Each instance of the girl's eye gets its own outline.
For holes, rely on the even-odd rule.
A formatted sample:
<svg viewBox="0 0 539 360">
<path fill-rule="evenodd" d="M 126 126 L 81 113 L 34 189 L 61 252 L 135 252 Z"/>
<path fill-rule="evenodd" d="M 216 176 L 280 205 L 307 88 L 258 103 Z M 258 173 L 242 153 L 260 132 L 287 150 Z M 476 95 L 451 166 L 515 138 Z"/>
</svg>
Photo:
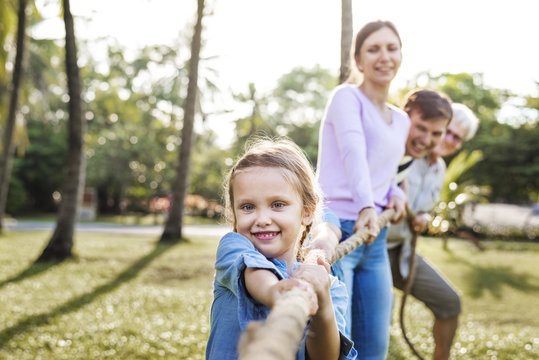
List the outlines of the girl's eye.
<svg viewBox="0 0 539 360">
<path fill-rule="evenodd" d="M 368 52 L 373 53 L 377 52 L 378 50 L 378 48 L 374 47 L 375 48 L 371 48 L 367 49 Z"/>
<path fill-rule="evenodd" d="M 240 209 L 246 211 L 250 211 L 254 209 L 254 206 L 250 204 L 245 204 L 241 206 L 240 205 Z"/>
<path fill-rule="evenodd" d="M 282 202 L 276 202 L 272 205 L 276 208 L 281 208 L 285 207 L 286 204 Z"/>
</svg>

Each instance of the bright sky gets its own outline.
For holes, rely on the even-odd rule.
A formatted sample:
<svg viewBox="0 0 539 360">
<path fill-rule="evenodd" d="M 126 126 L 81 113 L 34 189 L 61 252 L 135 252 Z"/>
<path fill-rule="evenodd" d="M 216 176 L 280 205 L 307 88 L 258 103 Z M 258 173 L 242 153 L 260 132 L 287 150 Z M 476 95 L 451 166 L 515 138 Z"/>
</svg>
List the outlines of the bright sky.
<svg viewBox="0 0 539 360">
<path fill-rule="evenodd" d="M 454 0 L 450 1 L 430 0 L 353 0 L 354 34 L 364 23 L 378 19 L 393 21 L 400 33 L 403 44 L 403 62 L 393 87 L 399 87 L 419 72 L 428 71 L 435 75 L 444 72 L 483 72 L 486 85 L 495 88 L 507 88 L 520 95 L 538 95 L 535 83 L 539 81 L 539 28 L 537 24 L 539 0 Z M 340 0 L 206 0 L 213 9 L 213 15 L 206 18 L 203 36 L 206 42 L 203 56 L 219 56 L 212 64 L 218 71 L 223 82 L 237 92 L 247 92 L 248 82 L 253 82 L 259 91 L 266 91 L 274 88 L 279 77 L 297 66 L 310 67 L 318 64 L 337 73 L 340 61 Z M 169 43 L 185 29 L 186 24 L 193 22 L 196 9 L 196 0 L 71 0 L 73 14 L 90 16 L 92 21 L 87 25 L 82 22 L 74 23 L 78 37 L 113 36 L 124 46 L 137 47 L 152 44 Z"/>
</svg>

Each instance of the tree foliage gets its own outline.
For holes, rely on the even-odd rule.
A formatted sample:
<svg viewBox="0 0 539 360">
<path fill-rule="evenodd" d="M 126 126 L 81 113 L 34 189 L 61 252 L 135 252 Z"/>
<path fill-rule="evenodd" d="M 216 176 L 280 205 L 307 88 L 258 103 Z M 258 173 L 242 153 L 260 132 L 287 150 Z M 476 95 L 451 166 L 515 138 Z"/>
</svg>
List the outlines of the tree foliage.
<svg viewBox="0 0 539 360">
<path fill-rule="evenodd" d="M 462 225 L 461 216 L 466 204 L 481 202 L 488 193 L 489 189 L 485 187 L 481 188 L 473 184 L 461 181 L 461 177 L 471 168 L 477 164 L 483 157 L 481 151 L 476 150 L 469 153 L 465 150 L 458 153 L 456 157 L 450 163 L 445 174 L 439 201 L 433 209 L 434 218 L 429 225 L 429 233 L 443 234 L 446 238 L 448 232 L 454 232 Z"/>
<path fill-rule="evenodd" d="M 288 136 L 304 149 L 312 163 L 316 164 L 318 145 L 318 135 L 319 125 L 330 92 L 337 84 L 337 79 L 330 71 L 315 65 L 313 68 L 296 67 L 279 78 L 275 89 L 269 95 L 261 95 L 256 92 L 254 85 L 250 86 L 249 96 L 237 97 L 250 103 L 254 107 L 250 116 L 236 121 L 236 138 L 233 147 L 233 151 L 236 155 L 240 153 L 246 140 L 253 135 L 280 136 Z"/>
<path fill-rule="evenodd" d="M 62 170 L 65 166 L 67 145 L 66 144 L 66 132 L 65 119 L 56 124 L 46 121 L 30 120 L 28 124 L 28 135 L 30 144 L 23 157 L 15 158 L 7 206 L 8 212 L 17 215 L 22 213 L 47 212 L 56 212 L 57 204 L 52 195 L 61 189 L 63 174 Z M 12 184 L 18 184 L 13 189 Z"/>
<path fill-rule="evenodd" d="M 87 186 L 97 190 L 99 212 L 105 214 L 133 211 L 148 212 L 148 202 L 154 197 L 167 196 L 171 189 L 170 181 L 174 175 L 178 147 L 181 143 L 179 130 L 182 126 L 183 104 L 186 95 L 187 57 L 187 44 L 180 39 L 172 46 L 151 46 L 143 48 L 130 59 L 125 56 L 126 50 L 113 41 L 107 41 L 107 57 L 98 63 L 89 51 L 88 44 L 81 42 L 81 77 L 84 83 L 86 107 L 84 115 L 89 127 L 86 136 Z M 67 98 L 62 59 L 62 44 L 53 40 L 29 38 L 28 65 L 24 82 L 21 111 L 28 126 L 26 152 L 17 151 L 6 211 L 11 214 L 57 211 L 57 203 L 53 198 L 53 193 L 60 191 L 63 171 L 66 159 L 65 130 L 67 119 Z M 188 192 L 201 194 L 216 201 L 221 196 L 216 173 L 227 157 L 215 143 L 215 135 L 196 136 L 196 149 L 193 153 L 194 169 Z M 202 66 L 201 97 L 211 96 L 214 88 L 212 81 L 213 70 L 206 65 L 208 59 L 201 59 Z M 216 158 L 208 158 L 206 154 L 215 154 Z M 208 182 L 197 179 L 214 179 Z"/>
<path fill-rule="evenodd" d="M 89 89 L 87 94 L 93 101 L 89 102 L 87 117 L 89 121 L 88 144 L 87 156 L 88 160 L 88 185 L 97 189 L 99 201 L 99 212 L 104 213 L 121 213 L 128 208 L 132 210 L 147 210 L 149 199 L 156 193 L 169 187 L 163 175 L 172 171 L 170 164 L 174 158 L 172 153 L 178 141 L 174 130 L 176 123 L 175 118 L 180 111 L 168 105 L 169 95 L 165 98 L 161 97 L 164 93 L 156 83 L 155 93 L 147 92 L 144 87 L 137 86 L 148 74 L 149 68 L 161 66 L 153 61 L 153 49 L 143 49 L 140 56 L 131 62 L 126 60 L 121 49 L 115 46 L 109 48 L 108 72 L 100 73 L 90 66 L 86 68 Z M 161 83 L 162 78 L 156 78 L 154 82 Z M 181 97 L 176 94 L 176 102 L 181 101 Z"/>
</svg>

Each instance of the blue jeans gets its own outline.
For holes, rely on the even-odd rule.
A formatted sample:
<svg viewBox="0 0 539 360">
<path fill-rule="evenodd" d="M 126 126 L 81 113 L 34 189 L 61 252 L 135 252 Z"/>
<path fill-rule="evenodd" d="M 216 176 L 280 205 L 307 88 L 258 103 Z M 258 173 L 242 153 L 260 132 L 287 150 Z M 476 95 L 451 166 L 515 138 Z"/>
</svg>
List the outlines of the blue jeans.
<svg viewBox="0 0 539 360">
<path fill-rule="evenodd" d="M 386 246 L 386 238 L 387 228 L 383 228 L 376 239 L 369 245 L 362 245 L 332 265 L 333 274 L 346 284 L 350 299 L 348 309 L 345 315 L 346 325 L 346 335 L 354 341 L 355 347 L 358 352 L 358 359 L 377 359 L 382 360 L 386 357 L 389 339 L 389 329 L 391 318 L 393 296 L 392 291 L 392 278 Z M 349 237 L 353 232 L 354 221 L 341 219 L 341 229 L 343 233 L 341 241 Z"/>
</svg>

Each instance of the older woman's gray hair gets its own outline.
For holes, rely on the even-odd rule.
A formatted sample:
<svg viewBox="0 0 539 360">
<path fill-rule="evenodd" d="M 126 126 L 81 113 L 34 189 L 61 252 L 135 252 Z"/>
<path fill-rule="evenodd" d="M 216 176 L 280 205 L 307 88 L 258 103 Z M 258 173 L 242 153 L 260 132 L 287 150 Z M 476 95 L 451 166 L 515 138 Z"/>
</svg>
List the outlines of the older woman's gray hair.
<svg viewBox="0 0 539 360">
<path fill-rule="evenodd" d="M 466 130 L 466 134 L 463 140 L 467 141 L 474 137 L 479 125 L 479 120 L 471 110 L 466 105 L 459 103 L 452 103 L 453 116 L 451 122 L 455 122 L 457 123 Z"/>
</svg>

